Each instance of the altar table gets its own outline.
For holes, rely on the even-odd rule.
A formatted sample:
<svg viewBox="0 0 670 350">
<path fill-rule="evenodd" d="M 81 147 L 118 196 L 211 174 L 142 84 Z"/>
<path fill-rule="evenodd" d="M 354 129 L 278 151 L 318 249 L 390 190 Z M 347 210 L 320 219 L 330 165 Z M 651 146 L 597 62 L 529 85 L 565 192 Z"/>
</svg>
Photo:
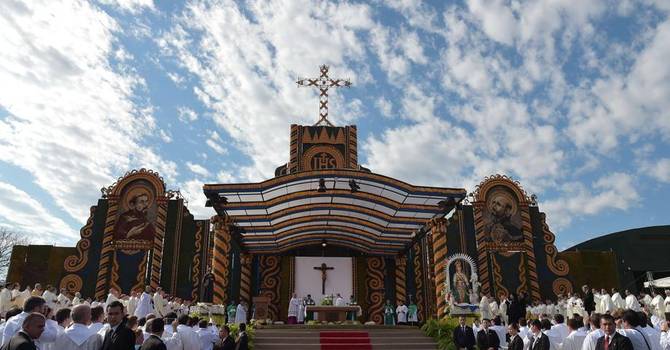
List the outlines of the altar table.
<svg viewBox="0 0 670 350">
<path fill-rule="evenodd" d="M 307 312 L 316 312 L 316 321 L 338 322 L 336 321 L 342 322 L 346 320 L 346 316 L 347 312 L 356 312 L 357 316 L 361 314 L 361 310 L 360 306 L 310 306 L 305 307 Z"/>
</svg>

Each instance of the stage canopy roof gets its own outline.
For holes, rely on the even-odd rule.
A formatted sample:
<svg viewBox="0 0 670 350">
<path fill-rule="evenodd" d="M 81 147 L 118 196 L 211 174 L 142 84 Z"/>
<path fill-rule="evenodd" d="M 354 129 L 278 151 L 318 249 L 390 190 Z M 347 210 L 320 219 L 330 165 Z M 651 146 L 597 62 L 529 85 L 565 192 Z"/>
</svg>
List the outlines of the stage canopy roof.
<svg viewBox="0 0 670 350">
<path fill-rule="evenodd" d="M 297 248 L 325 243 L 349 248 L 371 254 L 394 254 L 404 249 L 418 231 L 432 218 L 442 216 L 466 196 L 465 189 L 426 187 L 418 187 L 384 176 L 364 171 L 339 169 L 332 170 L 307 171 L 278 177 L 259 183 L 231 184 L 209 184 L 204 186 L 204 192 L 208 199 L 208 205 L 214 207 L 219 215 L 228 215 L 239 229 L 241 241 L 244 249 L 252 253 L 278 253 Z"/>
</svg>

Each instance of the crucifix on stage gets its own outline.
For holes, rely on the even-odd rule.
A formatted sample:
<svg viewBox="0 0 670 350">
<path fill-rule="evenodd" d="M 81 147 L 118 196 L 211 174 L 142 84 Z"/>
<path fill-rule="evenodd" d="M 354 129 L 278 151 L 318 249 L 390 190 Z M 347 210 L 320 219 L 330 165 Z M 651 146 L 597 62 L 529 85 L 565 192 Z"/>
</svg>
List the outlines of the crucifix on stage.
<svg viewBox="0 0 670 350">
<path fill-rule="evenodd" d="M 322 274 L 322 295 L 325 295 L 325 290 L 326 274 L 327 270 L 332 270 L 335 268 L 333 267 L 329 267 L 325 264 L 327 263 L 322 263 L 321 266 L 317 266 L 313 268 L 316 270 L 320 270 Z"/>
<path fill-rule="evenodd" d="M 319 67 L 321 74 L 319 78 L 303 78 L 296 81 L 299 86 L 307 86 L 305 87 L 314 86 L 320 90 L 319 113 L 319 121 L 313 126 L 318 126 L 321 122 L 325 122 L 329 126 L 333 126 L 327 118 L 328 116 L 328 89 L 332 87 L 350 87 L 351 83 L 349 79 L 333 79 L 329 78 L 328 73 L 329 68 L 327 65 L 323 65 Z"/>
</svg>

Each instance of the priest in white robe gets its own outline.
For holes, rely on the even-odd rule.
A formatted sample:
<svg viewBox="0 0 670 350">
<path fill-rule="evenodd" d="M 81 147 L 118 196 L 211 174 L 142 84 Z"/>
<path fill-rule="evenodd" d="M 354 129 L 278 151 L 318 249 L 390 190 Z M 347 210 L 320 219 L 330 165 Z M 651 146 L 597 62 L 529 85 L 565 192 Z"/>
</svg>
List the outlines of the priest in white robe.
<svg viewBox="0 0 670 350">
<path fill-rule="evenodd" d="M 668 312 L 670 312 L 670 289 L 666 289 L 665 292 L 666 298 L 665 296 L 664 303 L 665 311 Z M 668 321 L 670 321 L 669 319 Z M 668 334 L 670 334 L 669 332 Z"/>
<path fill-rule="evenodd" d="M 106 308 L 106 305 L 110 305 L 111 303 L 115 301 L 119 301 L 119 293 L 115 288 L 111 288 L 109 291 L 104 307 Z"/>
<path fill-rule="evenodd" d="M 334 305 L 337 306 L 345 306 L 346 304 L 342 296 L 338 293 L 337 292 L 337 297 L 336 297 Z"/>
<path fill-rule="evenodd" d="M 83 303 L 80 292 L 76 292 L 72 300 L 72 305 L 75 306 Z"/>
<path fill-rule="evenodd" d="M 480 309 L 481 319 L 489 319 L 489 321 L 492 317 L 490 309 L 490 304 L 488 296 L 484 294 L 482 294 L 482 296 L 480 300 L 480 306 L 479 304 Z"/>
<path fill-rule="evenodd" d="M 615 289 L 612 289 L 612 302 L 613 302 L 616 309 L 625 309 L 626 305 L 624 300 L 620 293 Z"/>
<path fill-rule="evenodd" d="M 156 314 L 157 317 L 163 317 L 166 315 L 165 306 L 165 300 L 163 297 L 163 292 L 160 287 L 158 287 L 156 292 L 154 293 L 153 298 L 154 307 Z"/>
<path fill-rule="evenodd" d="M 134 313 L 136 309 L 138 304 L 138 300 L 137 293 L 133 291 L 130 296 L 128 300 L 127 311 L 129 315 L 134 315 Z"/>
<path fill-rule="evenodd" d="M 300 303 L 299 302 L 299 307 L 298 311 L 297 320 L 298 324 L 302 324 L 304 323 L 305 315 L 305 304 L 303 299 L 299 299 Z"/>
<path fill-rule="evenodd" d="M 99 350 L 102 346 L 102 336 L 86 326 L 91 321 L 91 316 L 90 307 L 82 304 L 74 307 L 71 314 L 73 324 L 60 334 L 56 340 L 54 348 L 60 350 Z"/>
<path fill-rule="evenodd" d="M 62 288 L 59 295 L 57 297 L 58 310 L 71 306 L 71 301 L 69 297 L 67 295 L 67 290 L 64 288 Z"/>
<path fill-rule="evenodd" d="M 635 296 L 627 290 L 625 291 L 626 295 L 626 299 L 625 300 L 626 304 L 626 308 L 638 312 L 640 311 L 640 305 L 638 300 Z"/>
<path fill-rule="evenodd" d="M 150 293 L 152 288 L 148 285 L 145 290 L 141 295 L 136 309 L 134 315 L 140 318 L 146 317 L 147 314 L 155 312 L 154 311 L 152 298 Z"/>
<path fill-rule="evenodd" d="M 654 294 L 653 298 L 651 302 L 651 306 L 649 309 L 651 313 L 652 313 L 661 319 L 665 319 L 665 310 L 666 312 L 665 306 L 664 299 L 660 294 L 652 293 Z"/>
<path fill-rule="evenodd" d="M 22 293 L 20 290 L 20 285 L 19 283 L 15 283 L 13 288 L 11 292 L 12 292 L 12 304 L 17 307 L 22 309 L 24 300 L 22 297 Z"/>
<path fill-rule="evenodd" d="M 397 318 L 397 324 L 399 325 L 403 325 L 407 323 L 407 317 L 408 309 L 406 305 L 401 301 L 398 301 L 397 304 L 396 312 Z"/>
<path fill-rule="evenodd" d="M 246 323 L 247 321 L 247 307 L 245 302 L 241 301 L 237 306 L 235 317 L 235 323 L 237 324 Z"/>
<path fill-rule="evenodd" d="M 48 286 L 46 290 L 43 292 L 42 296 L 45 300 L 47 304 L 47 305 L 50 309 L 55 310 L 57 309 L 57 294 L 56 296 L 55 291 L 54 287 Z"/>
<path fill-rule="evenodd" d="M 11 287 L 12 289 L 12 285 L 11 283 L 7 283 L 5 287 L 4 286 L 0 292 L 0 316 L 4 318 L 4 316 L 9 309 L 11 309 L 12 305 L 12 293 L 10 289 Z"/>
<path fill-rule="evenodd" d="M 297 320 L 299 312 L 301 302 L 298 298 L 296 293 L 294 293 L 292 298 L 290 299 L 288 309 L 288 317 L 287 324 L 297 324 Z"/>
<path fill-rule="evenodd" d="M 652 297 L 644 292 L 641 292 L 640 294 L 640 298 L 641 302 L 645 307 L 649 307 L 651 303 L 652 299 Z"/>
<path fill-rule="evenodd" d="M 601 289 L 601 309 L 602 309 L 604 313 L 610 313 L 615 310 L 615 307 L 610 295 L 609 295 L 605 289 Z"/>
</svg>

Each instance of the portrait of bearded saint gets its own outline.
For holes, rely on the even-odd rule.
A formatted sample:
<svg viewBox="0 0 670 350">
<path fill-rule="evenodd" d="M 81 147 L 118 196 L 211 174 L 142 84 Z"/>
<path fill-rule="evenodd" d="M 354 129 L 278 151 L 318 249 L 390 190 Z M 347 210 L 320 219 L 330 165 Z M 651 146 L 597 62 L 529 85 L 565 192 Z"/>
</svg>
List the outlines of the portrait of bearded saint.
<svg viewBox="0 0 670 350">
<path fill-rule="evenodd" d="M 469 302 L 470 287 L 469 289 L 469 278 L 467 274 L 463 271 L 463 264 L 461 260 L 454 261 L 455 271 L 452 278 L 453 291 L 452 289 L 453 302 L 456 304 L 467 303 Z"/>
<path fill-rule="evenodd" d="M 507 195 L 498 193 L 493 195 L 492 199 L 488 203 L 487 208 L 490 215 L 485 227 L 489 238 L 494 242 L 515 241 L 523 240 L 520 227 L 512 222 L 512 218 L 516 211 L 511 198 Z"/>
<path fill-rule="evenodd" d="M 153 240 L 155 231 L 153 224 L 147 217 L 147 213 L 151 203 L 149 193 L 143 191 L 136 193 L 130 193 L 130 198 L 127 204 L 127 210 L 120 215 L 115 225 L 114 232 L 114 239 L 121 240 Z"/>
</svg>

